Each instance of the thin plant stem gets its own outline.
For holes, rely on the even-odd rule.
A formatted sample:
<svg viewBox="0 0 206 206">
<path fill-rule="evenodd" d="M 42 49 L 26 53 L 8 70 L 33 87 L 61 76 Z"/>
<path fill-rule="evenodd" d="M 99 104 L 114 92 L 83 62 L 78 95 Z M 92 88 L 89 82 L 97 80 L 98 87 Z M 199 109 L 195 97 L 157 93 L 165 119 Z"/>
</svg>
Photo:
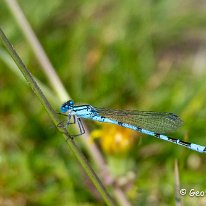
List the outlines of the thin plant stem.
<svg viewBox="0 0 206 206">
<path fill-rule="evenodd" d="M 175 160 L 174 169 L 174 174 L 175 180 L 174 178 L 175 184 L 175 206 L 182 206 L 182 203 L 180 193 L 180 184 L 179 173 L 178 160 Z"/>
<path fill-rule="evenodd" d="M 54 123 L 56 125 L 60 122 L 56 113 L 52 107 L 36 82 L 29 71 L 26 67 L 5 35 L 1 28 L 0 29 L 0 37 L 3 44 L 6 48 L 13 59 L 24 76 L 29 85 L 37 96 L 49 115 L 50 117 Z M 75 142 L 71 137 L 66 129 L 62 127 L 58 127 L 59 130 L 63 133 L 67 143 L 69 147 L 75 155 L 82 167 L 96 187 L 99 192 L 106 203 L 110 206 L 114 205 L 114 203 L 112 199 L 106 189 L 103 185 L 100 180 L 79 149 Z"/>
<path fill-rule="evenodd" d="M 63 101 L 70 99 L 69 95 L 61 82 L 61 81 L 56 73 L 54 68 L 37 37 L 25 16 L 21 8 L 16 0 L 5 0 L 6 3 L 11 12 L 18 24 L 23 33 L 30 45 L 38 61 L 42 67 L 43 71 L 48 79 L 54 90 L 56 94 L 59 98 L 62 102 Z M 85 131 L 85 133 L 84 138 L 80 141 L 83 141 L 86 148 L 90 156 L 97 167 L 103 177 L 103 182 L 107 179 L 113 180 L 113 178 L 109 171 L 104 159 L 98 148 L 95 144 L 92 144 L 88 143 L 89 135 L 87 128 L 84 125 Z M 131 205 L 129 201 L 124 193 L 121 188 L 115 187 L 114 189 L 113 187 L 115 197 L 120 206 L 129 206 Z M 77 129 L 76 125 L 73 126 Z"/>
</svg>

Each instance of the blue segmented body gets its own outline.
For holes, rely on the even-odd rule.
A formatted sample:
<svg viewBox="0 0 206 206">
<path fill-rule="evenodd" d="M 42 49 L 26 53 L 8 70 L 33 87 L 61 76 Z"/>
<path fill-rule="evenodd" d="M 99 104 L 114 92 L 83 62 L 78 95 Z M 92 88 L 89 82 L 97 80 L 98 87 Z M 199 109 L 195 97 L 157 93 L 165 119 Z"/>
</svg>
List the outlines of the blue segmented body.
<svg viewBox="0 0 206 206">
<path fill-rule="evenodd" d="M 148 135 L 153 136 L 162 140 L 168 141 L 175 144 L 179 145 L 198 152 L 205 153 L 206 151 L 206 147 L 192 143 L 187 142 L 161 134 L 161 133 L 165 133 L 169 131 L 175 130 L 177 128 L 182 124 L 182 120 L 176 115 L 172 113 L 162 112 L 156 112 L 134 111 L 128 111 L 114 110 L 102 108 L 96 108 L 89 105 L 74 105 L 74 103 L 71 99 L 61 106 L 61 112 L 66 113 L 68 110 L 68 120 L 66 126 L 67 127 L 70 123 L 71 116 L 77 119 L 77 122 L 80 128 L 80 135 L 84 133 L 84 129 L 81 123 L 81 118 L 88 119 L 100 122 L 109 123 L 114 124 L 140 132 Z M 74 135 L 77 136 L 79 135 Z"/>
</svg>

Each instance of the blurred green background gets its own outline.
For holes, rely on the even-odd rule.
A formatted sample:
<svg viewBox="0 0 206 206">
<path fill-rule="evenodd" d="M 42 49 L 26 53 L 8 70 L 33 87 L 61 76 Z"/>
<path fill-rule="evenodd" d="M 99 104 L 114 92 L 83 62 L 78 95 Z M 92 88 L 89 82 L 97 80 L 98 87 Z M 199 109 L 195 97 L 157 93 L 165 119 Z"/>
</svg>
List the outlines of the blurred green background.
<svg viewBox="0 0 206 206">
<path fill-rule="evenodd" d="M 30 1 L 20 0 L 19 3 L 26 16 L 72 99 L 77 103 L 87 103 L 97 107 L 103 107 L 174 112 L 182 117 L 185 125 L 172 135 L 175 137 L 202 145 L 206 145 L 206 39 L 206 2 L 191 0 L 182 1 L 172 0 L 146 1 L 82 1 L 36 0 Z M 73 155 L 69 150 L 64 140 L 54 126 L 37 98 L 26 84 L 13 70 L 9 56 L 1 44 L 0 51 L 0 116 L 0 205 L 86 205 L 104 205 L 103 201 L 90 182 Z M 131 170 L 136 176 L 125 193 L 132 205 L 175 205 L 175 185 L 174 160 L 178 159 L 181 188 L 189 190 L 193 188 L 197 191 L 206 191 L 206 162 L 205 155 L 147 136 L 142 137 L 125 157 L 118 157 L 119 163 L 125 162 L 125 158 L 133 162 Z M 5 1 L 1 1 L 0 12 L 0 20 L 1 26 L 23 60 L 34 76 L 46 86 L 50 87 L 47 79 L 36 59 L 30 46 L 24 37 Z M 191 197 L 187 194 L 183 199 L 184 205 L 206 205 L 206 197 Z M 54 94 L 50 99 L 57 112 L 62 102 Z M 98 127 L 95 123 L 89 122 L 88 126 L 91 131 Z M 105 156 L 112 171 L 110 153 Z M 79 138 L 76 142 L 81 145 Z M 87 151 L 82 148 L 87 156 Z"/>
</svg>

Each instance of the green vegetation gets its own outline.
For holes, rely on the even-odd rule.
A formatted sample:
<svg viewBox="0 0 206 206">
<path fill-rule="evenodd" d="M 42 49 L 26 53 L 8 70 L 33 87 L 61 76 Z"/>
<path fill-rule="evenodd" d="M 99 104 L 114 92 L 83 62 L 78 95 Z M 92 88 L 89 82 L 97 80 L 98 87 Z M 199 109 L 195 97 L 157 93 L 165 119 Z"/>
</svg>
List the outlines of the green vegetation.
<svg viewBox="0 0 206 206">
<path fill-rule="evenodd" d="M 126 1 L 122 2 L 110 1 L 99 2 L 95 1 L 76 2 L 70 1 L 36 1 L 27 1 L 23 0 L 19 3 L 66 89 L 73 100 L 77 103 L 86 103 L 99 107 L 162 111 L 169 111 L 180 115 L 186 124 L 171 136 L 206 146 L 206 108 L 205 35 L 206 18 L 204 1 L 199 5 L 196 1 Z M 63 139 L 39 101 L 20 75 L 16 73 L 16 68 L 2 44 L 0 44 L 0 86 L 1 96 L 0 107 L 1 111 L 0 126 L 0 205 L 23 205 L 72 205 L 105 205 L 104 201 L 94 187 Z M 205 155 L 147 136 L 142 136 L 141 140 L 136 142 L 127 155 L 113 156 L 106 153 L 105 158 L 108 163 L 108 168 L 115 174 L 118 167 L 126 168 L 125 176 L 132 172 L 136 177 L 124 187 L 120 187 L 132 205 L 175 205 L 175 181 L 174 162 L 178 159 L 180 182 L 180 188 L 193 189 L 197 191 L 205 191 L 206 186 L 205 169 Z M 7 3 L 3 1 L 0 8 L 1 20 L 1 26 L 32 74 L 39 82 L 46 95 L 58 113 L 62 101 L 61 97 L 55 91 L 37 60 L 30 45 L 22 33 L 12 13 L 7 7 Z M 98 175 L 102 177 L 98 167 L 82 140 L 83 136 L 76 139 L 76 143 L 80 147 Z M 205 205 L 205 197 L 191 197 L 187 194 L 182 200 L 185 205 Z M 86 124 L 91 132 L 102 126 L 88 121 Z M 114 198 L 114 186 L 109 184 L 108 189 Z"/>
</svg>

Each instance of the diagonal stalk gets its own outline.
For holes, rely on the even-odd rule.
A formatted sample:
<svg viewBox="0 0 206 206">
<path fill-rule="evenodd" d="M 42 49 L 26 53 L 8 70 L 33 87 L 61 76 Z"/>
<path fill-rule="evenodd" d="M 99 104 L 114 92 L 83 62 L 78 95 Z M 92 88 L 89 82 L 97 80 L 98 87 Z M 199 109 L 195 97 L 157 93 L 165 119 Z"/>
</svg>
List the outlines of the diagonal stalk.
<svg viewBox="0 0 206 206">
<path fill-rule="evenodd" d="M 26 67 L 5 35 L 1 28 L 0 29 L 0 38 L 3 44 L 6 48 L 13 59 L 24 76 L 27 82 L 37 96 L 49 115 L 52 120 L 56 126 L 59 122 L 60 122 L 56 113 L 50 104 L 38 85 L 27 68 Z M 69 147 L 75 155 L 84 170 L 90 178 L 93 183 L 96 187 L 100 194 L 107 204 L 107 205 L 111 206 L 115 204 L 114 203 L 106 189 L 103 185 L 98 177 L 87 161 L 86 159 L 81 152 L 75 142 L 70 136 L 68 132 L 65 128 L 57 128 L 63 133 L 67 143 Z"/>
<path fill-rule="evenodd" d="M 44 72 L 57 96 L 58 96 L 61 102 L 65 101 L 69 99 L 69 95 L 60 80 L 56 73 L 54 68 L 43 48 L 31 26 L 19 4 L 17 0 L 5 0 L 5 4 L 6 3 L 19 27 L 27 40 L 32 50 L 35 55 L 38 62 L 40 63 L 42 71 Z M 110 179 L 110 185 L 114 179 L 109 170 L 101 153 L 98 148 L 95 144 L 88 144 L 89 134 L 84 124 L 85 131 L 86 131 L 84 136 L 81 140 L 84 144 L 88 153 L 95 164 L 97 168 L 101 173 L 103 180 L 108 185 L 108 179 Z M 131 205 L 124 192 L 120 187 L 116 186 L 112 188 L 114 197 L 120 206 L 129 206 Z"/>
</svg>

